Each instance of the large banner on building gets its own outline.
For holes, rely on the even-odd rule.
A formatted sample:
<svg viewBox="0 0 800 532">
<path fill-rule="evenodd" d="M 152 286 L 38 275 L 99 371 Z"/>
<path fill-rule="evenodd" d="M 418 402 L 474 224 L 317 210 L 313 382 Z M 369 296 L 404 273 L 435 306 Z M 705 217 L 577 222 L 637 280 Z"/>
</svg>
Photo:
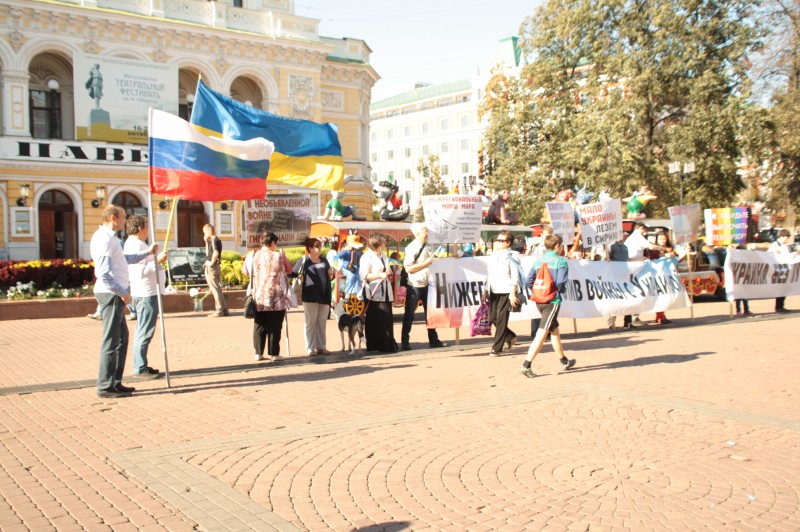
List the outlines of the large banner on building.
<svg viewBox="0 0 800 532">
<path fill-rule="evenodd" d="M 562 318 L 586 318 L 665 311 L 669 309 L 689 307 L 690 300 L 676 270 L 674 261 L 666 258 L 655 261 L 615 262 L 601 261 L 569 260 L 569 281 L 560 312 Z M 435 328 L 451 328 L 469 325 L 480 303 L 480 296 L 486 282 L 488 257 L 475 257 L 456 259 L 441 259 L 432 264 L 429 279 L 428 308 L 428 326 Z M 527 320 L 539 316 L 538 311 L 533 303 L 527 299 L 529 292 L 525 290 L 525 304 L 521 312 L 511 314 L 511 321 Z M 534 261 L 533 257 L 522 257 L 523 272 L 531 271 Z"/>
<path fill-rule="evenodd" d="M 246 247 L 251 249 L 260 247 L 260 235 L 266 231 L 275 233 L 279 238 L 279 246 L 293 246 L 302 245 L 309 235 L 311 222 L 319 213 L 319 200 L 316 194 L 283 194 L 281 195 L 269 195 L 263 200 L 250 200 L 245 203 Z"/>
<path fill-rule="evenodd" d="M 449 194 L 451 195 L 437 195 L 423 196 L 422 201 L 425 220 L 425 224 L 429 232 L 429 242 L 433 244 L 464 243 L 472 243 L 480 241 L 482 214 L 482 197 L 475 195 L 470 196 L 466 195 Z"/>
<path fill-rule="evenodd" d="M 800 257 L 797 253 L 778 255 L 761 251 L 732 249 L 727 253 L 724 269 L 725 289 L 729 300 L 740 299 L 760 299 L 780 297 L 800 294 Z"/>
<path fill-rule="evenodd" d="M 75 51 L 73 58 L 75 118 L 76 136 L 77 140 L 89 140 L 144 144 L 148 143 L 148 112 L 150 107 L 178 115 L 178 72 L 175 66 L 115 57 L 83 54 Z"/>
</svg>

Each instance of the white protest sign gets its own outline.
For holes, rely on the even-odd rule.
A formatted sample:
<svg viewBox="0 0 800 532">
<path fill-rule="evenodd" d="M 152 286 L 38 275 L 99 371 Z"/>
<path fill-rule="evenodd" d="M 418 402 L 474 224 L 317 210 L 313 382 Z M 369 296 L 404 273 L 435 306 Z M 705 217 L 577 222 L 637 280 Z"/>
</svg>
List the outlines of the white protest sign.
<svg viewBox="0 0 800 532">
<path fill-rule="evenodd" d="M 663 258 L 655 261 L 612 262 L 606 261 L 568 260 L 569 277 L 563 297 L 559 318 L 588 318 L 659 312 L 689 306 L 689 298 L 672 259 Z M 480 303 L 480 296 L 486 281 L 489 256 L 457 259 L 443 259 L 432 263 L 429 279 L 428 292 L 428 328 L 453 328 L 469 325 Z M 525 301 L 521 313 L 510 313 L 510 321 L 528 320 L 539 316 L 537 308 L 529 299 L 530 291 L 524 288 Z M 528 277 L 536 259 L 526 255 L 522 260 L 522 270 Z"/>
<path fill-rule="evenodd" d="M 581 226 L 582 244 L 586 249 L 596 245 L 611 244 L 623 238 L 621 201 L 617 198 L 604 201 L 582 205 L 578 205 L 576 208 Z"/>
<path fill-rule="evenodd" d="M 762 251 L 732 249 L 727 253 L 724 269 L 725 288 L 728 300 L 741 299 L 760 299 L 780 297 L 800 294 L 800 256 L 796 253 L 778 255 Z"/>
<path fill-rule="evenodd" d="M 246 235 L 246 247 L 251 249 L 260 247 L 260 235 L 266 231 L 274 233 L 279 237 L 279 246 L 301 245 L 309 235 L 311 221 L 319 214 L 318 198 L 317 194 L 268 194 L 264 200 L 248 200 L 245 205 Z"/>
<path fill-rule="evenodd" d="M 479 242 L 481 234 L 482 206 L 482 197 L 475 195 L 452 195 L 439 195 L 423 196 L 422 201 L 425 220 L 425 224 L 429 232 L 428 242 L 436 244 Z"/>
<path fill-rule="evenodd" d="M 575 221 L 575 212 L 571 203 L 563 201 L 546 202 L 546 208 L 554 234 L 560 236 L 566 245 L 571 245 L 574 239 Z"/>
<path fill-rule="evenodd" d="M 695 204 L 693 205 L 686 205 L 669 207 L 669 214 L 672 222 L 675 244 L 682 244 L 694 242 L 698 239 L 700 223 L 700 206 Z"/>
</svg>

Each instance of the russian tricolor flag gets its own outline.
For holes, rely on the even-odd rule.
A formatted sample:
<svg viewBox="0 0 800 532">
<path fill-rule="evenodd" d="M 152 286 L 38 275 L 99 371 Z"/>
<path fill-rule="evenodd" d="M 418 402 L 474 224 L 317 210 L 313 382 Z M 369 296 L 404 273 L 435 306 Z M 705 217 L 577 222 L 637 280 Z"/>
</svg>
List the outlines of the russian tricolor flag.
<svg viewBox="0 0 800 532">
<path fill-rule="evenodd" d="M 187 200 L 214 201 L 264 199 L 266 194 L 266 179 L 269 169 L 269 160 L 274 150 L 273 143 L 263 138 L 256 138 L 245 141 L 210 137 L 202 134 L 189 123 L 174 115 L 151 108 L 149 118 L 150 191 L 154 193 Z"/>
</svg>

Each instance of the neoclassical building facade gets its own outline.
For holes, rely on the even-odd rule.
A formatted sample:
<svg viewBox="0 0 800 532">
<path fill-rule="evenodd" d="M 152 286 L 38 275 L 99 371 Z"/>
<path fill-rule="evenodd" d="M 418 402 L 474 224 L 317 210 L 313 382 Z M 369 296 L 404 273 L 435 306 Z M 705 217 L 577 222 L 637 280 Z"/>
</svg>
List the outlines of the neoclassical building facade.
<svg viewBox="0 0 800 532">
<path fill-rule="evenodd" d="M 134 125 L 128 128 L 133 140 L 119 138 L 118 130 L 97 128 L 112 89 L 131 79 L 126 94 L 135 94 L 127 111 L 136 114 L 146 107 L 146 97 L 158 98 L 158 104 L 188 120 L 199 75 L 213 89 L 247 104 L 284 116 L 337 124 L 345 163 L 347 201 L 366 211 L 370 208 L 369 131 L 371 89 L 379 78 L 369 63 L 370 49 L 362 39 L 319 37 L 317 20 L 294 15 L 294 0 L 66 0 L 60 1 L 0 0 L 0 259 L 88 258 L 90 237 L 99 224 L 102 207 L 109 202 L 123 205 L 129 213 L 146 213 L 152 208 L 159 241 L 163 240 L 171 206 L 169 199 L 155 196 L 149 202 L 146 130 Z M 181 248 L 200 244 L 202 224 L 215 223 L 219 212 L 233 212 L 236 229 L 225 248 L 242 250 L 242 202 L 180 202 L 170 243 Z M 329 192 L 268 185 L 268 194 L 309 193 L 318 195 L 318 204 L 325 206 Z M 113 78 L 107 64 L 122 73 Z M 90 114 L 92 124 L 83 123 Z"/>
</svg>

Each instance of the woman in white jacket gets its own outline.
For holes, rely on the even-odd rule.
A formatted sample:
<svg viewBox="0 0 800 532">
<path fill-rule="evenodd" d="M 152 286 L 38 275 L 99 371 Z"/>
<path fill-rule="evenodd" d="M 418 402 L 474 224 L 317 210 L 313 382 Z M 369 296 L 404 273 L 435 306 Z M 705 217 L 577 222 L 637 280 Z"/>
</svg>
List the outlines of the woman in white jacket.
<svg viewBox="0 0 800 532">
<path fill-rule="evenodd" d="M 490 352 L 490 356 L 499 356 L 504 349 L 511 349 L 517 342 L 517 336 L 508 326 L 509 317 L 512 307 L 519 303 L 517 294 L 521 287 L 522 283 L 519 272 L 519 260 L 518 253 L 512 250 L 513 234 L 508 231 L 501 231 L 495 241 L 499 244 L 490 257 L 486 281 L 481 301 L 489 301 L 489 319 L 495 326 L 495 341 Z"/>
<path fill-rule="evenodd" d="M 367 351 L 396 352 L 398 348 L 394 337 L 392 309 L 393 295 L 392 286 L 393 282 L 391 269 L 388 264 L 388 259 L 384 253 L 385 243 L 384 238 L 378 235 L 372 235 L 369 239 L 368 244 L 369 250 L 361 257 L 359 265 L 359 274 L 364 286 L 364 291 L 366 310 L 365 327 Z"/>
</svg>

